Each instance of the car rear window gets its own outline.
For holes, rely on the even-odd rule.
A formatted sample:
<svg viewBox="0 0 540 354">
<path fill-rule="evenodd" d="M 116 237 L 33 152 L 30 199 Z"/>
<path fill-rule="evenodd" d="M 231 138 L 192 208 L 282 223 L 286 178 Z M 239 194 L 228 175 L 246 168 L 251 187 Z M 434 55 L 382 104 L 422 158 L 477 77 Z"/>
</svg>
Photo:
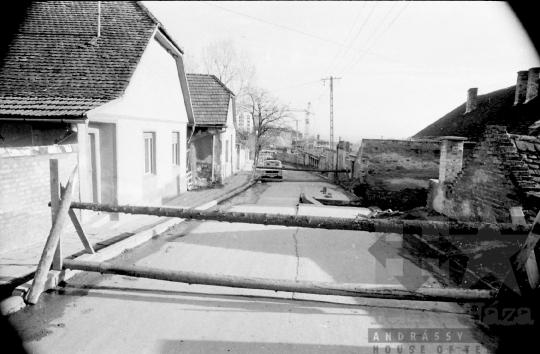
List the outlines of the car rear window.
<svg viewBox="0 0 540 354">
<path fill-rule="evenodd" d="M 265 166 L 272 167 L 281 167 L 281 165 L 280 161 L 266 161 L 265 164 Z"/>
</svg>

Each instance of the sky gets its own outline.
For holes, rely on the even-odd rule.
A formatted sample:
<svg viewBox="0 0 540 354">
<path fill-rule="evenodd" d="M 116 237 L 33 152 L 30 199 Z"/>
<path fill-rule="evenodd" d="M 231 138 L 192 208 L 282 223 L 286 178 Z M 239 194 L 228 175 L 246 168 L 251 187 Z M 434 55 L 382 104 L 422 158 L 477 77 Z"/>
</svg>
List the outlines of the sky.
<svg viewBox="0 0 540 354">
<path fill-rule="evenodd" d="M 358 1 L 270 1 L 266 2 L 238 1 L 172 1 L 148 2 L 144 3 L 187 54 L 197 60 L 203 48 L 216 41 L 231 40 L 237 49 L 249 55 L 257 71 L 256 85 L 266 90 L 293 109 L 305 110 L 310 102 L 314 113 L 311 118 L 310 133 L 329 140 L 330 130 L 330 84 L 322 78 L 340 78 L 334 81 L 334 142 L 339 139 L 356 142 L 364 138 L 406 139 L 465 102 L 468 88 L 476 87 L 480 95 L 516 84 L 517 72 L 540 66 L 540 59 L 527 34 L 507 3 L 492 1 L 409 2 L 405 1 L 362 2 Z M 304 132 L 304 112 L 294 112 L 299 121 L 299 131 Z"/>
</svg>

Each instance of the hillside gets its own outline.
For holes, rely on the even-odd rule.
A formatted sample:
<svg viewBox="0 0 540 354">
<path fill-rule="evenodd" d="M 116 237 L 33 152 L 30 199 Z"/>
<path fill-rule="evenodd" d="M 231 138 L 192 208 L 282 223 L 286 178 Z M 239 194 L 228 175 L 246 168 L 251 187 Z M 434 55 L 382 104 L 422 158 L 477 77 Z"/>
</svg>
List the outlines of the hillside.
<svg viewBox="0 0 540 354">
<path fill-rule="evenodd" d="M 538 135 L 538 128 L 533 130 L 529 128 L 536 122 L 540 120 L 539 101 L 537 97 L 526 104 L 520 104 L 514 107 L 515 86 L 510 87 L 479 96 L 477 98 L 477 108 L 464 115 L 466 103 L 461 105 L 441 118 L 414 135 L 413 138 L 420 138 L 444 136 L 463 136 L 475 141 L 480 138 L 487 125 L 500 125 L 507 126 L 508 133 L 528 135 Z"/>
</svg>

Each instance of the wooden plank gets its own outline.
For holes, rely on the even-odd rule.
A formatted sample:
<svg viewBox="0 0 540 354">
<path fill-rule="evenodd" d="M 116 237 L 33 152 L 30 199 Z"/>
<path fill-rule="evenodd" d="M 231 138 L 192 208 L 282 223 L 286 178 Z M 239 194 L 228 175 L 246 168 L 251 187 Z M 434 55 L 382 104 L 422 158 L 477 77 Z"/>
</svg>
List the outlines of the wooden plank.
<svg viewBox="0 0 540 354">
<path fill-rule="evenodd" d="M 50 165 L 50 180 L 51 202 L 51 219 L 53 224 L 56 218 L 60 203 L 60 198 L 61 188 L 59 178 L 59 168 L 58 159 L 49 159 Z M 53 259 L 52 269 L 57 270 L 62 270 L 62 247 L 61 236 L 58 241 Z"/>
<path fill-rule="evenodd" d="M 31 288 L 26 297 L 26 301 L 31 304 L 36 304 L 40 296 L 43 291 L 46 279 L 53 260 L 54 253 L 62 231 L 64 223 L 68 215 L 71 201 L 74 189 L 74 184 L 78 167 L 77 165 L 70 176 L 66 188 L 62 194 L 60 205 L 47 240 L 37 268 Z"/>
<path fill-rule="evenodd" d="M 68 213 L 72 222 L 73 223 L 79 237 L 85 248 L 87 252 L 91 254 L 95 254 L 95 252 L 85 233 L 83 228 L 75 213 L 73 209 L 69 209 Z"/>
<path fill-rule="evenodd" d="M 529 231 L 529 227 L 509 224 L 453 222 L 449 222 L 414 220 L 384 219 L 370 219 L 354 220 L 326 217 L 301 216 L 272 214 L 265 214 L 240 212 L 209 211 L 160 207 L 153 207 L 72 202 L 71 207 L 75 209 L 81 209 L 106 212 L 161 216 L 166 217 L 176 217 L 186 219 L 204 220 L 271 225 L 325 229 L 409 234 L 430 235 L 438 236 L 442 234 L 463 235 L 526 235 Z"/>
<path fill-rule="evenodd" d="M 410 291 L 401 286 L 389 286 L 343 283 L 315 282 L 242 277 L 211 274 L 147 267 L 124 265 L 114 265 L 110 263 L 73 260 L 65 260 L 64 267 L 68 269 L 97 272 L 104 274 L 114 274 L 176 282 L 228 287 L 266 290 L 338 296 L 408 300 L 429 301 L 462 302 L 479 302 L 493 300 L 496 292 L 491 290 L 452 289 L 444 288 L 420 288 L 416 291 Z"/>
<path fill-rule="evenodd" d="M 319 172 L 351 172 L 348 170 L 343 170 L 345 169 L 339 170 L 340 169 L 328 170 L 306 169 L 301 169 L 284 167 L 280 167 L 262 166 L 258 165 L 257 167 L 256 165 L 256 169 L 278 170 L 297 171 Z"/>
</svg>

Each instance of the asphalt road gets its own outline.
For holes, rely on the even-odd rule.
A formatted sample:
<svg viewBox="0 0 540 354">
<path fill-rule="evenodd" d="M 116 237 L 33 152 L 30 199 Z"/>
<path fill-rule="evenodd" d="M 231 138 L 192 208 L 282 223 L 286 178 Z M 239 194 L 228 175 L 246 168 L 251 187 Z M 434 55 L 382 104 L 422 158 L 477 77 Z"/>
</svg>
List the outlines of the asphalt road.
<svg viewBox="0 0 540 354">
<path fill-rule="evenodd" d="M 9 318 L 30 352 L 41 353 L 397 353 L 399 347 L 406 353 L 493 353 L 497 345 L 496 340 L 485 336 L 466 310 L 454 303 L 421 302 L 326 296 L 184 284 L 129 277 L 84 273 L 71 279 L 56 290 L 42 295 L 39 304 L 22 310 Z M 404 271 L 426 280 L 424 286 L 440 287 L 436 279 L 401 256 L 403 251 L 401 235 L 326 230 L 230 223 L 191 221 L 182 223 L 161 236 L 115 259 L 117 263 L 218 274 L 276 279 L 399 285 Z M 294 210 L 300 192 L 312 183 L 319 189 L 323 182 L 264 183 L 218 207 L 224 209 L 268 210 Z M 371 342 L 376 337 L 368 331 L 385 328 L 400 328 L 406 337 L 396 340 L 397 332 L 393 332 L 393 343 Z M 284 171 L 296 178 L 313 179 L 309 173 Z M 459 339 L 459 333 L 470 333 L 469 344 Z M 387 259 L 384 266 L 372 254 L 375 246 L 379 259 Z M 410 329 L 419 332 L 418 337 L 411 338 Z M 440 342 L 434 342 L 436 330 Z"/>
</svg>

